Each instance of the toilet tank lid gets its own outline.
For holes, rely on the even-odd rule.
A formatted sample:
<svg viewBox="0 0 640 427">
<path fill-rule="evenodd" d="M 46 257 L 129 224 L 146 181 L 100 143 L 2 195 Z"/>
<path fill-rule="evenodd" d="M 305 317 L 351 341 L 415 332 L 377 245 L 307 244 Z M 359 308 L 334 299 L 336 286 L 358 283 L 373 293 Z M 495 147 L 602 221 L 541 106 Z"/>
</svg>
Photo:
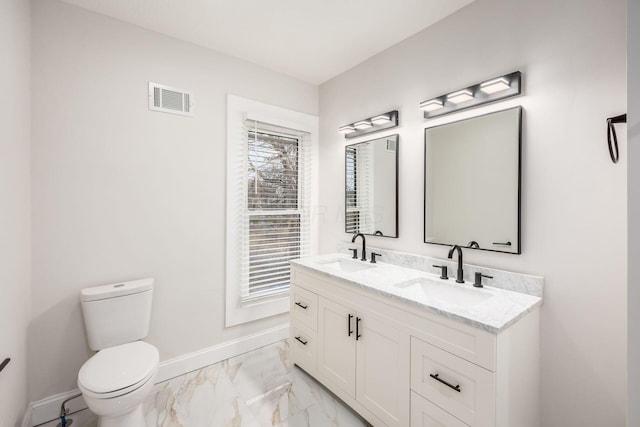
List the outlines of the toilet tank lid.
<svg viewBox="0 0 640 427">
<path fill-rule="evenodd" d="M 94 301 L 128 295 L 148 291 L 153 289 L 154 278 L 145 278 L 137 280 L 123 282 L 86 288 L 81 290 L 81 301 L 85 302 L 90 301 Z"/>
</svg>

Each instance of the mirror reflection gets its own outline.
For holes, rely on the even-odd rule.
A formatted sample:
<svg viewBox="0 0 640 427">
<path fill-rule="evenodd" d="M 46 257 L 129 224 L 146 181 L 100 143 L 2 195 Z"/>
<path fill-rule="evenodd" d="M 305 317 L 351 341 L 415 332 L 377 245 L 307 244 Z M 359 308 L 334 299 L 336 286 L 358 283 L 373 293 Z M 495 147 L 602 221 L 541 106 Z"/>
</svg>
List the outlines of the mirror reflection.
<svg viewBox="0 0 640 427">
<path fill-rule="evenodd" d="M 424 241 L 428 243 L 441 244 L 520 254 L 520 182 L 521 106 L 435 127 L 425 129 L 425 184 Z"/>
<path fill-rule="evenodd" d="M 350 233 L 360 233 L 388 237 L 397 237 L 397 194 L 398 134 L 377 139 L 345 146 L 345 232 Z"/>
</svg>

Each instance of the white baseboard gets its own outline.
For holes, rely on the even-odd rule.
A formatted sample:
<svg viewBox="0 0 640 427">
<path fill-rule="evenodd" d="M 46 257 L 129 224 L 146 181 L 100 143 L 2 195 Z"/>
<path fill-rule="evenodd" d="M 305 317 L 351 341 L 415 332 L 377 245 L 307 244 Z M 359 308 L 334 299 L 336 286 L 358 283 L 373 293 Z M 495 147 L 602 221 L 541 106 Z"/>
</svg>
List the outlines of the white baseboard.
<svg viewBox="0 0 640 427">
<path fill-rule="evenodd" d="M 264 331 L 229 341 L 207 348 L 168 360 L 160 363 L 159 370 L 157 375 L 156 382 L 162 382 L 189 372 L 194 371 L 221 361 L 247 352 L 288 338 L 289 334 L 289 323 L 287 323 Z"/>
<path fill-rule="evenodd" d="M 288 338 L 289 334 L 289 324 L 287 323 L 270 329 L 229 341 L 207 348 L 164 361 L 160 363 L 156 379 L 157 383 L 194 371 L 230 358 Z M 62 402 L 68 398 L 80 393 L 78 388 L 70 391 L 51 396 L 39 401 L 30 403 L 23 421 L 22 427 L 31 427 L 60 418 L 59 413 Z M 87 408 L 83 398 L 79 397 L 66 404 L 71 413 Z"/>
</svg>

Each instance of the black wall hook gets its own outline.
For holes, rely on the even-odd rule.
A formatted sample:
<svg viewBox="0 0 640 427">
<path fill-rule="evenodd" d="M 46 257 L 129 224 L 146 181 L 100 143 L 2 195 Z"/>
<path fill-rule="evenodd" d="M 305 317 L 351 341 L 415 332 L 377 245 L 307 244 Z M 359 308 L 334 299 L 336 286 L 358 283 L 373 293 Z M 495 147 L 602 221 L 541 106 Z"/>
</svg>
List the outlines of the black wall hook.
<svg viewBox="0 0 640 427">
<path fill-rule="evenodd" d="M 11 360 L 10 358 L 5 358 L 4 361 L 3 360 L 1 364 L 0 362 L 0 371 L 2 371 L 8 364 Z"/>
<path fill-rule="evenodd" d="M 618 116 L 607 118 L 607 134 L 608 146 L 611 159 L 613 163 L 618 163 L 619 159 L 619 152 L 618 145 L 617 136 L 614 124 L 619 123 L 627 123 L 627 115 L 623 114 Z"/>
</svg>

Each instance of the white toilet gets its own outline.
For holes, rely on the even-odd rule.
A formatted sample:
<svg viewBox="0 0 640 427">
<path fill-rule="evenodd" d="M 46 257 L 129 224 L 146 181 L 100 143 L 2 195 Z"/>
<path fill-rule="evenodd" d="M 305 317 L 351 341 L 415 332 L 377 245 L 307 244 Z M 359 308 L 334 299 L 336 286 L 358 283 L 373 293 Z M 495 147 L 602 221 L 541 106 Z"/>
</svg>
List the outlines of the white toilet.
<svg viewBox="0 0 640 427">
<path fill-rule="evenodd" d="M 99 416 L 98 427 L 141 427 L 145 426 L 142 404 L 153 388 L 159 362 L 159 352 L 153 345 L 140 341 L 148 335 L 152 302 L 153 278 L 87 288 L 81 291 L 81 301 L 89 346 L 98 352 L 84 363 L 78 374 L 78 385 L 90 410 Z"/>
</svg>

